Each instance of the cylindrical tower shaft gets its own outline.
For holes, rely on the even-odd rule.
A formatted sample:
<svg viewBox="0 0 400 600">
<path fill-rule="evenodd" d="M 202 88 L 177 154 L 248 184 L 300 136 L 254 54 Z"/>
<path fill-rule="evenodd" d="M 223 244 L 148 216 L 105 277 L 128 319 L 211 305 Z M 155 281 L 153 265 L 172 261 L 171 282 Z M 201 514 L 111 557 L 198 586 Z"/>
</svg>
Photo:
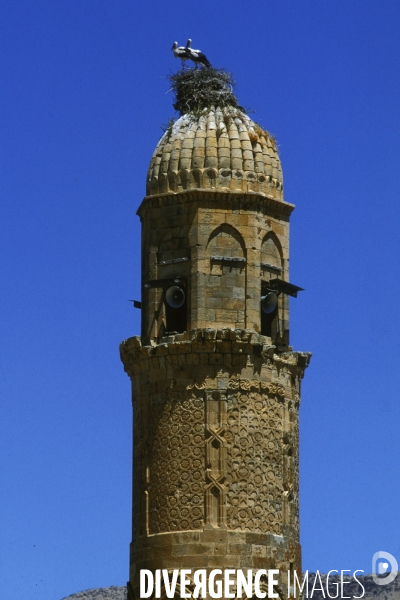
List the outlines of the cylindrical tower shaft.
<svg viewBox="0 0 400 600">
<path fill-rule="evenodd" d="M 142 347 L 140 338 L 130 338 L 120 348 L 125 368 L 132 379 L 135 417 L 134 484 L 134 514 L 130 580 L 135 598 L 139 598 L 139 569 L 248 569 L 277 568 L 284 574 L 291 569 L 301 570 L 298 504 L 298 416 L 300 383 L 310 355 L 292 352 L 277 354 L 264 337 L 246 330 L 216 329 L 206 328 L 172 336 L 168 342 Z M 282 579 L 282 594 L 286 584 Z"/>
</svg>

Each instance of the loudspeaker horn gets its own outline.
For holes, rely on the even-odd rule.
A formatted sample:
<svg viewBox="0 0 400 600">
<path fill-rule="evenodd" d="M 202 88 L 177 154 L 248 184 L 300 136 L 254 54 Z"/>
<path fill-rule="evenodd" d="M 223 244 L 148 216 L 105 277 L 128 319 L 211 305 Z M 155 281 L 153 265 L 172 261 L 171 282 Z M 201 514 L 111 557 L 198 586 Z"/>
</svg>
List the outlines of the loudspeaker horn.
<svg viewBox="0 0 400 600">
<path fill-rule="evenodd" d="M 267 314 L 271 314 L 276 308 L 278 303 L 278 297 L 276 293 L 271 291 L 266 294 L 266 295 L 261 297 L 261 305 L 263 312 Z"/>
<path fill-rule="evenodd" d="M 185 301 L 185 294 L 182 288 L 176 286 L 172 286 L 167 290 L 165 298 L 167 303 L 170 307 L 174 308 L 178 308 L 182 307 Z"/>
</svg>

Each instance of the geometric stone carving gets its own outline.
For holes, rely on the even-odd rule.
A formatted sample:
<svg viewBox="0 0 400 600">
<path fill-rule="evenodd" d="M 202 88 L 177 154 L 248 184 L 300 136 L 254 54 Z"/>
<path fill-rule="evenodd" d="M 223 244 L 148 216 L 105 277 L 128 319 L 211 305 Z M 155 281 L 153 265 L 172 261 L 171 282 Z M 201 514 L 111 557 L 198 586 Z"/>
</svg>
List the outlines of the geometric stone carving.
<svg viewBox="0 0 400 600">
<path fill-rule="evenodd" d="M 229 395 L 228 406 L 228 462 L 227 525 L 230 530 L 249 530 L 282 534 L 282 494 L 283 490 L 282 469 L 282 454 L 281 450 L 283 422 L 283 407 L 281 397 L 266 394 L 237 392 Z"/>
<path fill-rule="evenodd" d="M 210 392 L 206 394 L 206 421 L 205 425 L 206 439 L 206 471 L 207 483 L 205 487 L 205 524 L 215 526 L 226 526 L 226 501 L 225 503 L 226 489 L 224 483 L 226 476 L 226 440 L 223 436 L 225 431 L 226 421 L 226 398 L 221 399 L 219 392 Z"/>
<path fill-rule="evenodd" d="M 147 459 L 150 473 L 149 492 L 149 533 L 153 534 L 168 531 L 181 531 L 202 528 L 204 513 L 204 503 L 203 498 L 205 478 L 204 469 L 204 400 L 200 397 L 193 396 L 183 401 L 175 398 L 169 398 L 164 402 L 152 402 L 150 409 L 148 454 Z"/>
</svg>

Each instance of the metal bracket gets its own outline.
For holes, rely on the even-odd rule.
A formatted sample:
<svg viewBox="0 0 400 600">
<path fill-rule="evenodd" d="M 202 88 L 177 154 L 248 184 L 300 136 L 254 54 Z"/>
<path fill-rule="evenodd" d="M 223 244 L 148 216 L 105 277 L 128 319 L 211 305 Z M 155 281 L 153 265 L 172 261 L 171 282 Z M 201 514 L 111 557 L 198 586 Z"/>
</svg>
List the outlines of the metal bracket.
<svg viewBox="0 0 400 600">
<path fill-rule="evenodd" d="M 153 288 L 166 287 L 175 284 L 179 283 L 181 284 L 185 283 L 186 279 L 185 277 L 177 277 L 173 278 L 163 279 L 153 280 L 149 280 L 145 282 L 144 283 L 144 287 L 147 288 Z"/>
<path fill-rule="evenodd" d="M 283 293 L 296 298 L 299 291 L 304 291 L 304 288 L 295 285 L 277 278 L 275 279 L 271 279 L 268 283 L 268 288 L 275 292 Z"/>
<path fill-rule="evenodd" d="M 189 258 L 187 257 L 182 257 L 180 258 L 172 259 L 168 260 L 164 260 L 159 262 L 158 265 L 161 266 L 172 264 L 189 261 Z"/>
</svg>

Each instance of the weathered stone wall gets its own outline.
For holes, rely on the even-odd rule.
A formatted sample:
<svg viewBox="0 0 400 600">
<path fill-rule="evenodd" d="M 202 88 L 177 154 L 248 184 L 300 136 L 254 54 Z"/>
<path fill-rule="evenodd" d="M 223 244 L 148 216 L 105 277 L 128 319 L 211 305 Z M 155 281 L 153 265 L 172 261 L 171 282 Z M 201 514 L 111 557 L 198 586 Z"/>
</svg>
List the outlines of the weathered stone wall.
<svg viewBox="0 0 400 600">
<path fill-rule="evenodd" d="M 121 356 L 126 370 L 133 382 L 134 436 L 134 514 L 131 556 L 131 583 L 137 594 L 139 569 L 224 568 L 277 568 L 285 573 L 291 566 L 300 571 L 300 555 L 298 513 L 298 413 L 301 382 L 310 354 L 289 352 L 278 354 L 267 338 L 245 329 L 198 329 L 161 340 L 157 345 L 142 346 L 140 337 L 130 338 L 121 345 Z"/>
</svg>

